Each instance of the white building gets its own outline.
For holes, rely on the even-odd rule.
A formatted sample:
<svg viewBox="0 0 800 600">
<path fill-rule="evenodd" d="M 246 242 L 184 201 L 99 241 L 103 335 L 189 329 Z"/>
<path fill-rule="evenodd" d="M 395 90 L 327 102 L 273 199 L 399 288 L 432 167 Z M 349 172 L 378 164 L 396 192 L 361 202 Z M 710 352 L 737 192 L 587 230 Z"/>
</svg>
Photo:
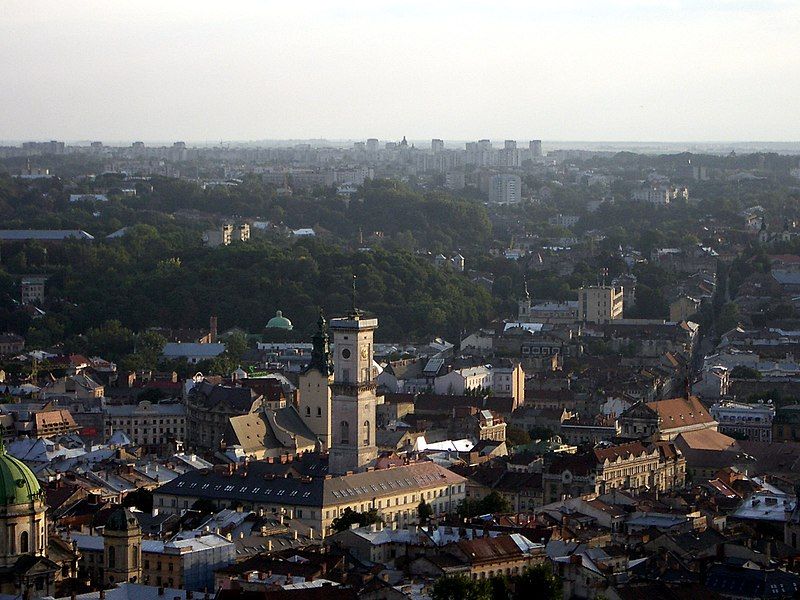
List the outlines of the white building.
<svg viewBox="0 0 800 600">
<path fill-rule="evenodd" d="M 513 174 L 498 174 L 491 177 L 489 193 L 489 202 L 499 204 L 516 204 L 521 202 L 521 178 Z"/>
<path fill-rule="evenodd" d="M 463 395 L 469 390 L 474 390 L 490 388 L 492 384 L 492 373 L 490 368 L 486 366 L 473 367 L 453 370 L 445 375 L 436 378 L 434 382 L 434 389 L 436 394 Z"/>
<path fill-rule="evenodd" d="M 689 194 L 687 187 L 677 187 L 662 185 L 646 185 L 636 189 L 632 192 L 631 199 L 635 201 L 664 206 L 668 204 L 673 200 L 680 198 L 688 200 Z"/>
<path fill-rule="evenodd" d="M 720 402 L 713 405 L 710 411 L 712 416 L 718 423 L 718 431 L 728 435 L 736 434 L 744 436 L 753 441 L 772 442 L 772 422 L 775 415 L 775 409 L 772 404 L 757 403 L 749 404 L 734 402 Z"/>
<path fill-rule="evenodd" d="M 170 342 L 164 345 L 162 352 L 162 358 L 166 360 L 185 360 L 190 364 L 196 364 L 204 360 L 216 358 L 226 350 L 224 343 L 192 343 Z"/>
</svg>

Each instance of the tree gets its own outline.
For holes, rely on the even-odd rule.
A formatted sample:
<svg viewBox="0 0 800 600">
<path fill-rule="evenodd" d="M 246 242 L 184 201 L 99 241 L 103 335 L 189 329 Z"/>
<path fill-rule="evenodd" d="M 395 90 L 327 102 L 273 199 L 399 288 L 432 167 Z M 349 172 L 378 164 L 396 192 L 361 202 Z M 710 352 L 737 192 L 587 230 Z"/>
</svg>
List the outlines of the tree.
<svg viewBox="0 0 800 600">
<path fill-rule="evenodd" d="M 536 566 L 526 568 L 520 576 L 516 577 L 513 581 L 514 592 L 512 596 L 514 600 L 526 600 L 530 598 L 536 598 L 542 600 L 560 600 L 562 597 L 562 585 L 560 581 L 553 573 L 551 568 L 546 564 L 541 564 Z"/>
<path fill-rule="evenodd" d="M 420 524 L 427 524 L 430 518 L 433 514 L 433 510 L 431 506 L 423 499 L 422 499 L 417 508 L 418 518 Z"/>
<path fill-rule="evenodd" d="M 364 526 L 379 522 L 380 518 L 376 509 L 372 508 L 363 513 L 357 512 L 348 507 L 343 512 L 341 516 L 334 519 L 331 524 L 332 528 L 337 532 L 345 531 L 354 525 Z"/>
<path fill-rule="evenodd" d="M 241 361 L 242 357 L 248 348 L 248 343 L 247 338 L 242 332 L 233 332 L 225 337 L 223 341 L 225 345 L 226 351 L 231 360 L 237 362 Z"/>
<path fill-rule="evenodd" d="M 739 324 L 740 315 L 738 306 L 732 302 L 728 302 L 723 306 L 717 319 L 717 325 L 716 330 L 718 335 L 721 335 L 737 327 Z"/>
<path fill-rule="evenodd" d="M 123 506 L 129 507 L 133 507 L 145 513 L 152 513 L 153 505 L 153 493 L 145 488 L 139 488 L 134 491 L 127 494 L 123 500 Z"/>
<path fill-rule="evenodd" d="M 531 443 L 531 437 L 529 433 L 523 429 L 512 426 L 507 426 L 506 431 L 506 439 L 507 445 L 512 446 L 525 445 Z"/>
<path fill-rule="evenodd" d="M 742 365 L 738 365 L 732 369 L 730 373 L 730 377 L 736 379 L 762 379 L 762 374 L 758 370 Z"/>
<path fill-rule="evenodd" d="M 459 515 L 463 517 L 473 517 L 486 514 L 507 513 L 511 511 L 511 504 L 507 499 L 496 491 L 492 492 L 480 500 L 476 501 L 467 499 L 463 500 L 460 504 L 458 510 Z"/>
<path fill-rule="evenodd" d="M 491 587 L 488 580 L 473 580 L 463 575 L 441 577 L 436 580 L 430 594 L 432 600 L 492 600 Z"/>
<path fill-rule="evenodd" d="M 217 509 L 213 502 L 208 498 L 200 498 L 194 502 L 191 508 L 205 515 L 215 513 Z"/>
</svg>

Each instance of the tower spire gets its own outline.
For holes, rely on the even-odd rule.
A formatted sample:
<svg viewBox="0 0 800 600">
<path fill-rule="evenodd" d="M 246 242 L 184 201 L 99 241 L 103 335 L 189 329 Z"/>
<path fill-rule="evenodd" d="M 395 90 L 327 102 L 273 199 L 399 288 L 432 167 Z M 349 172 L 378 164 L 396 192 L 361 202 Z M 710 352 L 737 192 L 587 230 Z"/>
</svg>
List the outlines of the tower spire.
<svg viewBox="0 0 800 600">
<path fill-rule="evenodd" d="M 358 320 L 360 317 L 360 312 L 357 307 L 356 300 L 356 291 L 357 275 L 353 273 L 352 288 L 352 307 L 351 318 Z"/>
<path fill-rule="evenodd" d="M 312 353 L 310 366 L 319 370 L 323 375 L 328 376 L 333 373 L 333 365 L 330 353 L 329 337 L 327 324 L 322 307 L 320 309 L 317 324 L 317 330 L 312 339 Z"/>
</svg>

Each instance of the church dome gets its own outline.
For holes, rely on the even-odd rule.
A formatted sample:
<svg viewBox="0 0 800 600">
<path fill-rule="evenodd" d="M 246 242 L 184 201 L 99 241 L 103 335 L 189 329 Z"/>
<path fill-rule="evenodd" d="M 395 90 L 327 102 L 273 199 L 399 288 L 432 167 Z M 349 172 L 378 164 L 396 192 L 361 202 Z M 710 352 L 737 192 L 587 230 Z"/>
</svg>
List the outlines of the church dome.
<svg viewBox="0 0 800 600">
<path fill-rule="evenodd" d="M 21 461 L 6 452 L 4 445 L 0 442 L 0 506 L 7 506 L 25 504 L 29 504 L 34 501 L 42 499 L 43 495 L 40 485 L 33 472 Z"/>
<path fill-rule="evenodd" d="M 267 324 L 266 328 L 272 328 L 288 330 L 294 329 L 292 323 L 288 318 L 282 316 L 282 312 L 278 310 L 275 317 L 271 318 Z"/>
</svg>

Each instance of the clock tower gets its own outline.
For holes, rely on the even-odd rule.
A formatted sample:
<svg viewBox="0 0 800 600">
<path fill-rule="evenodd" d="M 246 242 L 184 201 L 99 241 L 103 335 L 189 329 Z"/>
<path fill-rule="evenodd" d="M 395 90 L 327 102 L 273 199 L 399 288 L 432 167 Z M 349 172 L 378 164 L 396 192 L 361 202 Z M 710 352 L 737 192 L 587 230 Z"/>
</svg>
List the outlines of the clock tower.
<svg viewBox="0 0 800 600">
<path fill-rule="evenodd" d="M 377 319 L 367 319 L 355 308 L 349 316 L 331 320 L 330 329 L 333 335 L 334 353 L 334 371 L 331 428 L 331 444 L 329 464 L 329 473 L 339 476 L 349 471 L 363 471 L 377 459 L 375 432 L 376 406 L 376 385 L 373 379 L 373 334 L 378 325 Z"/>
</svg>

